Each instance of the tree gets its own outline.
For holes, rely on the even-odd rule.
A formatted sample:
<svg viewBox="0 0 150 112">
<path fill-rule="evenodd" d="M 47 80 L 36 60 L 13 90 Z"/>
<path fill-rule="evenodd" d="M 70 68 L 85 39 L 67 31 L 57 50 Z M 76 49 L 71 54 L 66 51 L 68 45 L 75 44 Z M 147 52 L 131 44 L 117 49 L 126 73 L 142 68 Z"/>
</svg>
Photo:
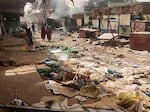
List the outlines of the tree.
<svg viewBox="0 0 150 112">
<path fill-rule="evenodd" d="M 105 0 L 106 1 L 101 0 L 97 0 L 96 3 L 96 7 L 101 8 L 103 8 L 108 7 L 108 2 Z"/>
<path fill-rule="evenodd" d="M 121 3 L 132 3 L 136 1 L 134 0 L 88 0 L 85 4 L 84 8 L 86 12 L 87 11 L 91 11 L 92 9 L 98 7 L 96 8 L 101 8 L 108 7 L 108 4 L 112 4 Z"/>
<path fill-rule="evenodd" d="M 89 11 L 93 9 L 94 8 L 101 8 L 108 7 L 107 2 L 107 0 L 88 0 L 90 1 L 86 2 L 85 7 L 84 6 L 85 11 Z"/>
<path fill-rule="evenodd" d="M 34 2 L 32 6 L 33 6 L 32 10 L 33 8 L 32 13 L 34 13 L 37 9 L 43 18 L 44 20 L 47 16 L 51 15 L 52 11 L 53 13 L 56 7 L 55 2 L 54 0 L 36 0 L 35 4 Z"/>
<path fill-rule="evenodd" d="M 85 11 L 90 11 L 97 6 L 95 5 L 96 1 L 97 0 L 89 0 L 89 1 L 85 3 L 84 8 Z"/>
</svg>

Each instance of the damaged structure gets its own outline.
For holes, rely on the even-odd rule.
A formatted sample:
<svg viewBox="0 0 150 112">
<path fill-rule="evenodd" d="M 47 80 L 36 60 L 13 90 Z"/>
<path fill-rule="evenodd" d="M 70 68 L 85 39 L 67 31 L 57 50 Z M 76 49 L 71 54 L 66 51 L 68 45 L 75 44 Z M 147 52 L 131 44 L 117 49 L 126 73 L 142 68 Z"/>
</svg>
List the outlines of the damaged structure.
<svg viewBox="0 0 150 112">
<path fill-rule="evenodd" d="M 144 31 L 148 38 L 150 35 L 146 32 L 150 32 L 150 11 L 149 6 L 150 8 L 150 3 L 148 2 L 142 2 L 140 3 L 136 3 L 128 5 L 115 7 L 108 7 L 101 9 L 97 8 L 92 10 L 91 12 L 80 14 L 75 14 L 74 13 L 73 18 L 77 20 L 75 21 L 79 24 L 76 25 L 81 28 L 78 29 L 81 29 L 80 34 L 81 37 L 90 37 L 87 35 L 83 35 L 82 29 L 83 27 L 87 27 L 90 28 L 88 32 L 90 32 L 90 29 L 97 29 L 97 32 L 98 30 L 100 34 L 107 33 L 118 33 L 120 37 L 128 37 L 132 38 L 132 33 L 137 32 L 142 32 L 143 35 Z M 148 50 L 149 52 L 149 46 L 147 47 L 144 47 L 141 49 L 134 47 L 134 43 L 132 43 L 132 40 L 134 41 L 135 38 L 133 39 L 131 39 L 131 49 L 142 50 Z M 139 37 L 140 33 L 137 33 L 139 34 L 135 34 L 141 39 L 141 42 L 143 39 L 143 46 L 144 44 L 147 46 L 148 44 L 144 42 L 143 38 L 140 35 Z M 142 46 L 137 44 L 136 44 L 138 46 Z M 83 31 L 86 32 L 88 31 Z M 96 31 L 95 34 L 96 36 Z"/>
<path fill-rule="evenodd" d="M 27 1 L 28 2 L 34 2 L 34 0 L 12 0 L 8 2 L 9 1 L 4 0 L 0 0 L 0 27 L 1 31 L 0 30 L 1 35 L 0 33 L 1 37 L 3 33 L 13 33 L 17 27 L 20 23 L 20 16 L 23 16 L 24 12 L 24 7 Z"/>
<path fill-rule="evenodd" d="M 135 3 L 130 5 L 114 7 L 99 9 L 93 9 L 91 12 L 87 13 L 79 14 L 75 14 L 74 13 L 73 18 L 75 18 L 77 22 L 82 21 L 82 26 L 84 26 L 88 25 L 91 20 L 91 28 L 96 28 L 100 29 L 102 33 L 105 32 L 111 32 L 118 33 L 122 36 L 129 36 L 129 35 L 132 30 L 132 29 L 128 27 L 131 27 L 133 22 L 136 20 L 144 20 L 148 22 L 150 20 L 149 15 L 150 14 L 149 9 L 150 3 L 148 2 L 144 2 L 140 3 Z M 145 32 L 150 30 L 146 28 Z M 78 24 L 78 26 L 81 26 L 81 24 Z M 81 16 L 82 14 L 82 18 Z M 147 26 L 148 28 L 148 25 Z"/>
<path fill-rule="evenodd" d="M 115 7 L 108 7 L 101 9 L 98 8 L 94 9 L 90 12 L 75 14 L 71 17 L 67 16 L 57 20 L 49 17 L 45 17 L 46 21 L 46 25 L 42 23 L 34 23 L 36 29 L 33 33 L 33 43 L 30 50 L 28 50 L 28 43 L 26 42 L 27 36 L 22 36 L 18 37 L 14 35 L 9 35 L 1 41 L 0 48 L 0 79 L 1 77 L 0 86 L 0 109 L 11 110 L 11 111 L 40 112 L 150 112 L 150 40 L 150 31 L 149 10 L 150 3 L 137 3 L 128 5 Z M 23 15 L 22 8 L 26 1 L 33 1 L 27 0 L 23 2 L 19 0 L 18 3 L 23 4 L 19 7 L 11 7 L 9 11 L 4 10 L 1 15 L 1 23 L 2 31 L 6 31 L 8 33 L 12 33 L 15 29 L 20 20 L 19 16 Z M 44 28 L 45 36 L 51 29 L 51 39 L 47 38 L 41 38 L 43 32 L 41 26 Z M 40 0 L 45 2 L 47 0 Z M 3 1 L 3 7 L 5 2 Z M 6 17 L 5 14 L 9 14 Z"/>
</svg>

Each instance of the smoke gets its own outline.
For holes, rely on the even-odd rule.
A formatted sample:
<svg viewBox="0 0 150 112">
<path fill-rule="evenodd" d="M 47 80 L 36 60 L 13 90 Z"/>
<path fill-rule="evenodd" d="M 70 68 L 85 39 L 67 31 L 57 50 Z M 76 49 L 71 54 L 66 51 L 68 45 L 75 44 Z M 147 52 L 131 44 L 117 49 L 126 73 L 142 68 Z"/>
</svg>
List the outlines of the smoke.
<svg viewBox="0 0 150 112">
<path fill-rule="evenodd" d="M 27 2 L 24 8 L 24 16 L 23 18 L 22 16 L 20 21 L 22 22 L 26 22 L 27 23 L 31 22 L 30 19 L 32 18 L 29 18 L 32 10 L 32 4 L 28 2 Z"/>
<path fill-rule="evenodd" d="M 24 10 L 25 14 L 30 12 L 32 9 L 32 4 L 28 2 L 27 2 L 24 8 Z"/>
<path fill-rule="evenodd" d="M 86 0 L 74 0 L 74 2 L 73 2 L 70 0 L 49 0 L 51 4 L 50 6 L 46 7 L 46 11 L 47 9 L 51 9 L 54 11 L 51 13 L 47 14 L 47 17 L 54 18 L 54 19 L 58 19 L 62 17 L 68 16 L 72 16 L 70 15 L 78 13 L 83 13 L 84 11 L 84 6 L 83 6 Z M 35 0 L 35 3 L 27 3 L 25 7 L 24 6 L 24 11 L 25 13 L 23 19 L 25 21 L 30 21 L 28 22 L 36 21 L 37 21 L 37 22 L 42 20 L 43 19 L 42 14 L 41 8 L 42 0 Z"/>
<path fill-rule="evenodd" d="M 63 0 L 54 0 L 55 4 L 54 2 L 55 6 L 55 8 L 53 13 L 52 13 L 51 17 L 57 19 L 61 17 L 65 17 L 65 16 L 69 15 L 69 8 L 65 1 Z"/>
<path fill-rule="evenodd" d="M 56 19 L 59 18 L 66 16 L 71 16 L 73 14 L 80 13 L 84 12 L 84 6 L 83 8 L 84 2 L 84 0 L 74 0 L 74 2 L 73 2 L 70 0 L 55 0 L 55 3 L 56 7 L 54 13 L 53 12 L 52 17 Z"/>
</svg>

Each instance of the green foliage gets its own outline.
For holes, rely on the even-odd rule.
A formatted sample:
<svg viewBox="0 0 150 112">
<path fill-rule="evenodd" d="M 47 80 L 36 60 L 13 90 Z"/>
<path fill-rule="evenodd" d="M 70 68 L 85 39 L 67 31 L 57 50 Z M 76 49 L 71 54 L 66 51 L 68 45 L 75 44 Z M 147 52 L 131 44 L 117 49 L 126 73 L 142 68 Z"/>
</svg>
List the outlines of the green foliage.
<svg viewBox="0 0 150 112">
<path fill-rule="evenodd" d="M 85 11 L 90 11 L 94 8 L 102 8 L 110 6 L 110 7 L 117 6 L 126 5 L 137 1 L 135 0 L 87 0 L 89 1 L 85 3 L 85 8 L 84 6 Z"/>
</svg>

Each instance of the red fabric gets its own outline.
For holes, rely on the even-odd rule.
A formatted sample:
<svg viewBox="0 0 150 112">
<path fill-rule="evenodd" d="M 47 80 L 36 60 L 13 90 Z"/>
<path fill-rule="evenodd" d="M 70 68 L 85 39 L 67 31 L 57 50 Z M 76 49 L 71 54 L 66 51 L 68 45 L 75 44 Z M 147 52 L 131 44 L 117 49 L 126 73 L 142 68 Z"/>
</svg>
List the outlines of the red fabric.
<svg viewBox="0 0 150 112">
<path fill-rule="evenodd" d="M 52 39 L 51 38 L 51 29 L 49 28 L 47 28 L 46 32 L 48 40 Z"/>
<path fill-rule="evenodd" d="M 45 39 L 46 31 L 45 26 L 42 26 L 41 29 L 41 38 L 44 39 Z"/>
</svg>

